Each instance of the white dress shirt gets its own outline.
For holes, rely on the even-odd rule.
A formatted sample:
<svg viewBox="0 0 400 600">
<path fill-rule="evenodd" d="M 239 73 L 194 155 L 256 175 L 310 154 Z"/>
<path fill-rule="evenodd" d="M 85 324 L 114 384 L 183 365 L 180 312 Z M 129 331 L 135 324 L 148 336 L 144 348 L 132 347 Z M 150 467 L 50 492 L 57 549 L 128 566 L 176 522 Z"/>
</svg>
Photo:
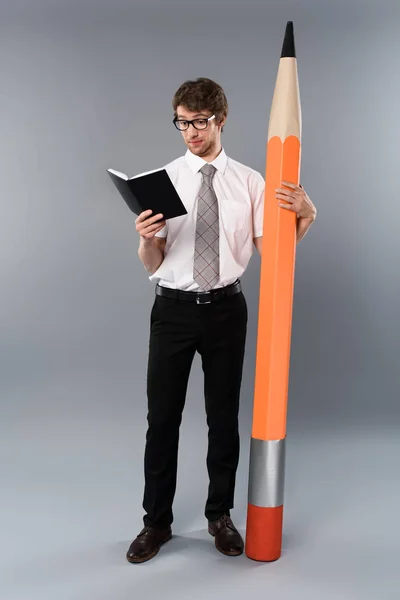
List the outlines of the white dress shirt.
<svg viewBox="0 0 400 600">
<path fill-rule="evenodd" d="M 211 163 L 217 169 L 212 181 L 219 207 L 219 249 L 220 271 L 219 280 L 213 289 L 231 284 L 244 273 L 253 252 L 253 238 L 263 235 L 263 218 L 265 181 L 260 173 L 228 157 L 223 149 Z M 168 220 L 164 228 L 157 233 L 157 237 L 166 237 L 165 256 L 160 266 L 148 279 L 166 287 L 188 291 L 196 291 L 199 287 L 193 278 L 193 272 L 197 210 L 197 195 L 203 178 L 199 171 L 207 162 L 187 150 L 186 154 L 169 163 L 164 167 L 171 179 L 187 211 L 186 215 L 179 216 Z"/>
</svg>

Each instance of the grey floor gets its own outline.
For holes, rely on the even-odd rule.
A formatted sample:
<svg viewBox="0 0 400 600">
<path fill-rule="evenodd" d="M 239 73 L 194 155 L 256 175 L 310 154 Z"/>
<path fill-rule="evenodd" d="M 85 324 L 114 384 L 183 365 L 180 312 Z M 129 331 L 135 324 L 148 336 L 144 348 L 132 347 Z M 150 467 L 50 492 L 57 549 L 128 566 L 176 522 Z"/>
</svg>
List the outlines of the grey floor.
<svg viewBox="0 0 400 600">
<path fill-rule="evenodd" d="M 143 425 L 144 407 L 134 408 L 130 399 L 143 391 L 140 385 L 86 373 L 67 381 L 54 378 L 45 383 L 33 380 L 22 387 L 15 386 L 6 391 L 1 429 L 1 563 L 0 600 L 51 600 L 132 599 L 142 594 L 147 598 L 242 598 L 247 592 L 260 598 L 322 600 L 367 600 L 398 597 L 399 530 L 397 505 L 399 496 L 398 463 L 400 444 L 396 430 L 342 430 L 335 433 L 326 428 L 315 431 L 293 427 L 288 433 L 283 548 L 281 560 L 267 564 L 253 562 L 245 556 L 229 558 L 218 553 L 206 529 L 203 513 L 207 482 L 205 465 L 206 433 L 201 407 L 195 404 L 192 383 L 182 426 L 173 538 L 151 562 L 133 566 L 124 559 L 127 547 L 141 526 Z M 248 436 L 249 418 L 243 419 L 242 448 L 233 520 L 244 535 L 249 440 Z"/>
</svg>

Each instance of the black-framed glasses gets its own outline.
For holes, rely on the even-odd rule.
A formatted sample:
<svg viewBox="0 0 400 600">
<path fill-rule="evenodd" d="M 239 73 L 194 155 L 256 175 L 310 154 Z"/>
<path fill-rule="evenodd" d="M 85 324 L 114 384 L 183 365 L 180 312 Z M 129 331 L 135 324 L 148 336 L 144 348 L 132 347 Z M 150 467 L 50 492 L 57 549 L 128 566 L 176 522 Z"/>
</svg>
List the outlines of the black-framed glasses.
<svg viewBox="0 0 400 600">
<path fill-rule="evenodd" d="M 203 130 L 207 128 L 210 120 L 214 119 L 216 115 L 215 114 L 207 118 L 197 118 L 193 120 L 190 120 L 174 118 L 173 122 L 175 126 L 178 130 L 183 131 L 187 130 L 191 123 L 195 129 L 199 130 Z"/>
</svg>

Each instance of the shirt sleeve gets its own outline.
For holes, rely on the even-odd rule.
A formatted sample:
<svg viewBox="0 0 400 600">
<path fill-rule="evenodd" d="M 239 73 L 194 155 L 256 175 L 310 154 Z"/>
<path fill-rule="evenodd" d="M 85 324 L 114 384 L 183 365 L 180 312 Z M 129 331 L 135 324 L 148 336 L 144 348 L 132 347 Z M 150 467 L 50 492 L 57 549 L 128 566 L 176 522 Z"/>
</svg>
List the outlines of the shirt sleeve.
<svg viewBox="0 0 400 600">
<path fill-rule="evenodd" d="M 164 227 L 159 231 L 155 234 L 155 238 L 156 237 L 166 238 L 167 237 L 168 229 L 168 223 L 166 223 Z"/>
<path fill-rule="evenodd" d="M 252 206 L 253 234 L 253 238 L 263 236 L 263 234 L 264 199 L 265 189 L 265 181 L 260 172 L 254 171 L 252 175 L 250 191 Z"/>
</svg>

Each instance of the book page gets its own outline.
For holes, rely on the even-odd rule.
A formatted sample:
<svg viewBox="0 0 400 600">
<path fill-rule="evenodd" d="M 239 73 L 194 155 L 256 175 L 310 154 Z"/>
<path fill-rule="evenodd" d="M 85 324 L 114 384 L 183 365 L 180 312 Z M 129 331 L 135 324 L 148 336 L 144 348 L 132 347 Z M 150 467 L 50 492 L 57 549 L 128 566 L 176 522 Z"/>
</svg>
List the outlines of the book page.
<svg viewBox="0 0 400 600">
<path fill-rule="evenodd" d="M 108 172 L 112 173 L 117 176 L 121 178 L 121 179 L 128 180 L 128 179 L 127 175 L 121 172 L 117 171 L 113 169 L 107 169 Z"/>
<path fill-rule="evenodd" d="M 162 169 L 164 168 L 158 168 L 153 170 L 141 173 L 137 175 L 131 177 L 128 179 L 132 179 L 136 178 L 153 173 L 164 170 Z"/>
</svg>

